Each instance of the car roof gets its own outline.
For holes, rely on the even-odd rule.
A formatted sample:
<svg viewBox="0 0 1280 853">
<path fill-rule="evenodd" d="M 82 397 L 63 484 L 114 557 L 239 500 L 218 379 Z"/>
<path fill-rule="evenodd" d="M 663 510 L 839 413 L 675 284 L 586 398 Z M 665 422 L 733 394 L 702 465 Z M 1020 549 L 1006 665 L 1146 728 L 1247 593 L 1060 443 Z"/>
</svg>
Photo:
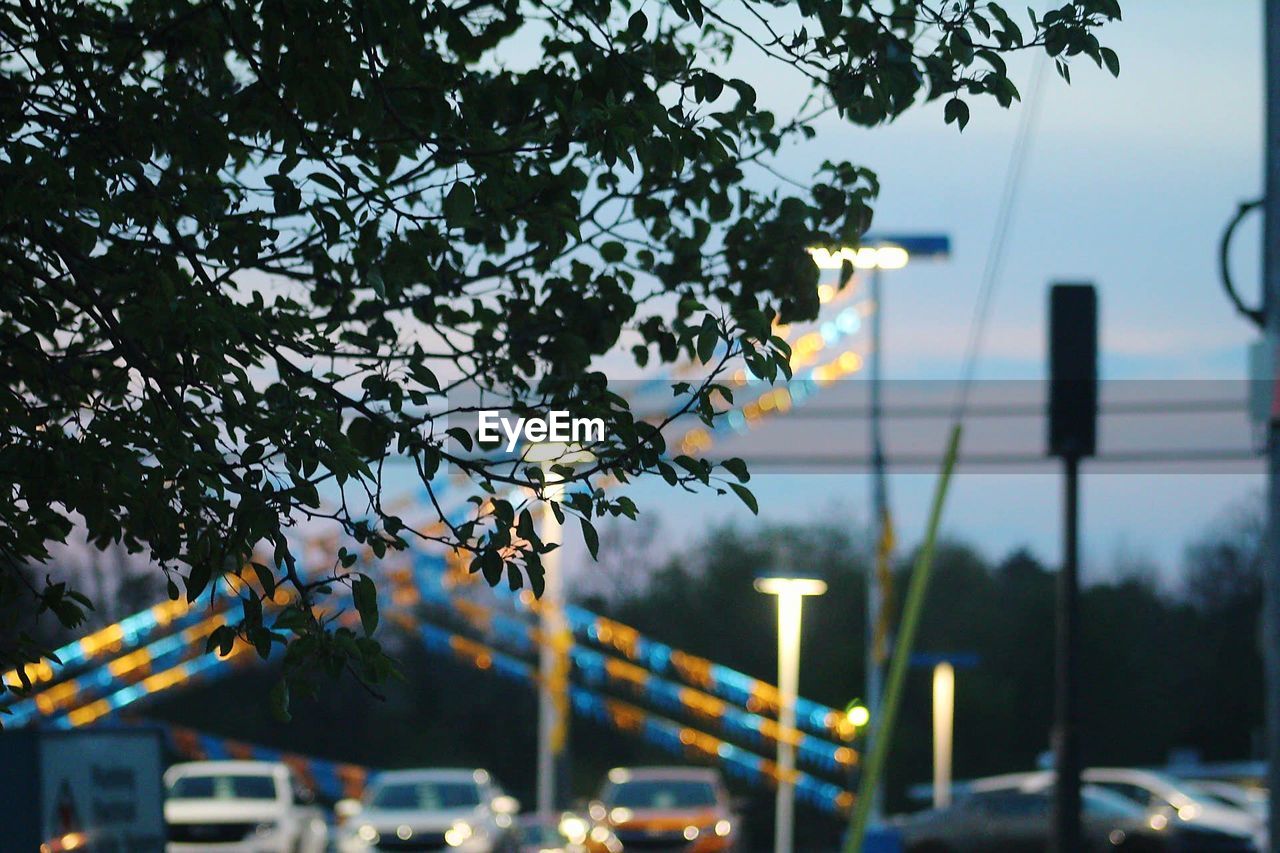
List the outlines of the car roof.
<svg viewBox="0 0 1280 853">
<path fill-rule="evenodd" d="M 1021 790 L 1038 790 L 1051 783 L 1053 778 L 1051 771 L 1033 771 L 1029 772 L 1005 774 L 973 780 L 965 787 L 968 792 L 977 793 L 990 791 L 1016 789 Z"/>
<path fill-rule="evenodd" d="M 380 784 L 391 782 L 405 783 L 420 782 L 469 782 L 476 783 L 480 781 L 476 777 L 488 778 L 487 772 L 479 768 L 415 768 L 411 769 L 388 770 L 378 773 L 375 781 Z"/>
<path fill-rule="evenodd" d="M 616 777 L 623 775 L 630 781 L 673 780 L 703 781 L 719 785 L 721 780 L 720 775 L 716 770 L 708 768 L 681 766 L 642 766 L 613 768 L 609 773 L 609 781 L 616 781 Z"/>
<path fill-rule="evenodd" d="M 166 772 L 166 776 L 213 775 L 228 775 L 232 774 L 253 775 L 268 775 L 285 774 L 289 773 L 287 765 L 277 762 L 253 760 L 209 760 L 178 763 L 171 765 Z"/>
</svg>

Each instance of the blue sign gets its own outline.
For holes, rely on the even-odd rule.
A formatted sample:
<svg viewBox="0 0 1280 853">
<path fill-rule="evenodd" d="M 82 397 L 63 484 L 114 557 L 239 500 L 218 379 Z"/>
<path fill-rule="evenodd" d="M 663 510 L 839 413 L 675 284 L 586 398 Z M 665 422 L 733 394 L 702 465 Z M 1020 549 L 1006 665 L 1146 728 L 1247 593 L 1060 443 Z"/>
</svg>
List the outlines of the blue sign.
<svg viewBox="0 0 1280 853">
<path fill-rule="evenodd" d="M 950 257 L 950 239 L 948 235 L 932 235 L 924 234 L 916 235 L 894 234 L 866 234 L 860 243 L 865 246 L 878 246 L 893 245 L 906 250 L 913 260 L 928 259 L 944 259 Z"/>
</svg>

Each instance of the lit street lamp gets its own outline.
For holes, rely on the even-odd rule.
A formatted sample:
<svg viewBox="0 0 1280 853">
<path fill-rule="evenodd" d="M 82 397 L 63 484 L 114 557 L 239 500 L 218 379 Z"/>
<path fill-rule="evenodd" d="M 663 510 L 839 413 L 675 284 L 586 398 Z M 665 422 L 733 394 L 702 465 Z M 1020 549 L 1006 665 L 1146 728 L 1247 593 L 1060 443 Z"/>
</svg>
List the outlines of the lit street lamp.
<svg viewBox="0 0 1280 853">
<path fill-rule="evenodd" d="M 949 257 L 950 241 L 947 235 L 866 235 L 858 248 L 841 248 L 835 251 L 824 248 L 809 249 L 815 263 L 822 270 L 841 270 L 846 261 L 856 270 L 870 270 L 870 297 L 872 305 L 869 353 L 871 458 L 872 464 L 872 522 L 875 561 L 868 575 L 866 638 L 867 705 L 871 718 L 863 748 L 869 752 L 880 720 L 883 667 L 890 653 L 891 639 L 886 614 L 884 584 L 889 575 L 894 536 L 889 512 L 882 429 L 881 377 L 882 323 L 881 271 L 905 268 L 913 260 L 941 260 Z M 877 789 L 871 807 L 873 820 L 882 817 L 882 797 Z"/>
<path fill-rule="evenodd" d="M 774 853 L 791 853 L 793 848 L 796 714 L 798 687 L 802 605 L 802 597 L 821 595 L 826 591 L 827 584 L 818 578 L 771 575 L 757 578 L 753 584 L 758 591 L 778 597 L 778 654 L 779 732 L 777 746 L 777 764 L 778 778 L 776 802 Z"/>
<path fill-rule="evenodd" d="M 541 555 L 545 589 L 539 603 L 539 649 L 537 771 L 536 807 L 538 815 L 547 816 L 555 814 L 557 809 L 557 778 L 562 764 L 568 737 L 569 718 L 568 695 L 568 653 L 572 640 L 564 614 L 564 591 L 561 574 L 561 547 Z M 543 503 L 538 524 L 538 535 L 542 542 L 560 544 L 561 525 L 552 509 L 552 503 L 561 501 L 565 488 L 563 477 L 552 470 L 552 466 L 569 466 L 594 460 L 593 454 L 575 446 L 552 442 L 529 444 L 522 456 L 524 462 L 541 465 L 544 480 Z"/>
</svg>

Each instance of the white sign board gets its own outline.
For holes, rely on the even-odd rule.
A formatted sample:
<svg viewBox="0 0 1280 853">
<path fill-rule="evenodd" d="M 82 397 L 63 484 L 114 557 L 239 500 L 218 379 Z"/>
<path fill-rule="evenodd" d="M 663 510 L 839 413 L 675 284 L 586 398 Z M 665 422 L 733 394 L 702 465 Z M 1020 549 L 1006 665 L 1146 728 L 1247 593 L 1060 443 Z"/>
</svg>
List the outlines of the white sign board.
<svg viewBox="0 0 1280 853">
<path fill-rule="evenodd" d="M 165 846 L 162 779 L 163 763 L 161 740 L 154 728 L 23 732 L 6 733 L 6 739 L 30 735 L 25 749 L 9 751 L 11 761 L 25 752 L 32 766 L 5 769 L 27 770 L 25 782 L 12 791 L 6 820 L 12 820 L 17 837 L 30 837 L 23 828 L 38 829 L 41 846 L 51 851 L 83 850 L 95 853 L 163 853 Z"/>
</svg>

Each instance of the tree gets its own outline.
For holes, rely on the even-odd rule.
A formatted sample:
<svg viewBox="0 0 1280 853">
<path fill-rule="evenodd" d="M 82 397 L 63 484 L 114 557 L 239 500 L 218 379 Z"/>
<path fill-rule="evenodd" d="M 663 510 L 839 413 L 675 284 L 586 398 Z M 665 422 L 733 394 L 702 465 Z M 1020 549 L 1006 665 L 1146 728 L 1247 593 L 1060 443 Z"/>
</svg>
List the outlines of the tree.
<svg viewBox="0 0 1280 853">
<path fill-rule="evenodd" d="M 636 514 L 628 498 L 604 493 L 603 482 L 657 473 L 674 485 L 734 490 L 751 505 L 744 465 L 668 457 L 659 424 L 643 422 L 606 386 L 598 358 L 619 351 L 641 366 L 691 358 L 705 365 L 703 379 L 677 387 L 673 410 L 711 419 L 730 392 L 716 380 L 731 363 L 769 380 L 787 372 L 788 350 L 773 323 L 814 317 L 819 303 L 806 247 L 856 243 L 869 224 L 876 176 L 851 162 L 826 162 L 808 189 L 793 195 L 746 180 L 788 141 L 814 135 L 812 119 L 829 110 L 864 126 L 888 122 L 918 102 L 944 99 L 946 121 L 964 128 L 970 98 L 1017 99 L 1002 56 L 1028 48 L 1047 50 L 1065 78 L 1076 55 L 1119 71 L 1095 30 L 1120 14 L 1116 0 L 1073 0 L 1020 26 L 997 4 L 821 0 L 635 3 L 624 0 L 351 0 L 328 3 L 227 0 L 4 0 L 0 93 L 5 142 L 0 161 L 0 353 L 0 471 L 9 491 L 0 505 L 0 551 L 11 563 L 36 562 L 78 528 L 99 548 L 115 541 L 157 562 L 175 599 L 236 576 L 245 619 L 210 638 L 225 653 L 239 634 L 264 654 L 284 644 L 290 672 L 348 670 L 376 682 L 390 667 L 376 640 L 376 587 L 345 549 L 327 571 L 304 573 L 286 533 L 302 519 L 324 519 L 378 556 L 424 539 L 464 552 L 489 582 L 540 587 L 543 554 L 529 508 L 544 497 L 547 477 L 574 484 L 555 511 L 577 515 L 593 548 L 592 517 Z M 543 469 L 472 452 L 470 436 L 444 426 L 461 387 L 493 393 L 520 412 L 566 410 L 608 422 L 591 466 Z M 447 469 L 476 492 L 476 513 L 415 531 L 382 501 L 385 459 L 405 457 L 435 499 L 437 475 Z M 716 71 L 738 45 L 759 53 L 761 75 L 786 66 L 812 86 L 795 115 L 777 116 L 758 105 L 751 83 Z M 25 585 L 26 604 L 76 624 L 90 601 L 62 584 Z M 349 586 L 365 630 L 334 629 L 314 608 L 318 597 Z M 4 647 L 0 663 L 27 660 L 38 650 L 24 643 Z M 283 586 L 294 602 L 274 612 L 263 603 Z M 525 68 L 509 57 L 534 52 Z"/>
</svg>

